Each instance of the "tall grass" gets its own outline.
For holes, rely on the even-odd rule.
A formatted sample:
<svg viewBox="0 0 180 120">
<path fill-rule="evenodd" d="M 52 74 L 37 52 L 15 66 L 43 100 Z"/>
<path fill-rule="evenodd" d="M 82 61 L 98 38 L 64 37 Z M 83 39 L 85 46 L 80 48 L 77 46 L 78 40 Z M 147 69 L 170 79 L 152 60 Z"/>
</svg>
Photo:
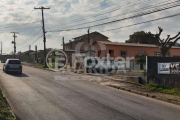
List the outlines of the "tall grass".
<svg viewBox="0 0 180 120">
<path fill-rule="evenodd" d="M 1 89 L 0 90 L 0 120 L 15 120 L 15 119 L 11 112 L 10 111 L 8 104 L 6 100 L 3 96 Z"/>
<path fill-rule="evenodd" d="M 166 87 L 161 85 L 153 84 L 148 84 L 144 87 L 151 90 L 153 90 L 164 93 L 169 94 L 175 94 L 180 95 L 180 88 L 174 88 Z"/>
</svg>

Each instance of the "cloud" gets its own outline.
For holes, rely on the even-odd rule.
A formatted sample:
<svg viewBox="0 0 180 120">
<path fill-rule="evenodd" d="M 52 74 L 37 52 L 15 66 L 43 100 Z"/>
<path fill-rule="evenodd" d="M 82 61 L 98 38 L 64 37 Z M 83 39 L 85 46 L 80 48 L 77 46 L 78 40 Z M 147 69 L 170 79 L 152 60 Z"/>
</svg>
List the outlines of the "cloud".
<svg viewBox="0 0 180 120">
<path fill-rule="evenodd" d="M 39 2 L 38 0 L 38 5 L 41 5 L 48 4 L 48 1 L 46 0 L 40 0 Z"/>
<path fill-rule="evenodd" d="M 20 0 L 16 1 L 12 0 L 8 0 L 0 2 L 0 12 L 1 10 L 0 19 L 0 32 L 1 34 L 0 39 L 3 40 L 3 46 L 4 52 L 8 53 L 12 51 L 13 49 L 11 42 L 13 39 L 12 34 L 9 32 L 15 31 L 19 32 L 17 39 L 16 38 L 17 43 L 22 43 L 24 40 L 24 44 L 17 44 L 17 49 L 23 51 L 28 50 L 28 47 L 31 43 L 34 47 L 34 45 L 38 45 L 38 49 L 43 49 L 43 38 L 41 38 L 36 41 L 35 40 L 42 35 L 42 21 L 41 10 L 34 10 L 34 7 L 38 7 L 42 6 L 51 8 L 47 10 L 44 10 L 45 26 L 47 38 L 47 46 L 52 48 L 56 48 L 61 47 L 61 42 L 62 36 L 66 37 L 65 38 L 65 42 L 67 42 L 73 38 L 87 33 L 87 29 L 83 29 L 70 31 L 54 32 L 47 32 L 53 30 L 58 30 L 75 29 L 77 28 L 91 26 L 124 18 L 144 11 L 149 9 L 141 9 L 151 5 L 149 11 L 153 9 L 152 5 L 157 5 L 159 9 L 163 3 L 172 3 L 176 0 L 171 0 L 167 1 L 161 0 L 156 1 L 152 0 L 145 0 L 141 1 L 127 0 L 120 1 L 120 0 L 60 0 Z M 130 26 L 132 27 L 121 28 L 122 27 L 162 17 L 178 13 L 180 7 L 176 7 L 170 9 L 131 19 L 121 21 L 110 24 L 89 28 L 91 32 L 98 31 L 110 38 L 108 40 L 122 42 L 128 39 L 130 35 L 137 31 L 143 31 L 155 33 L 158 31 L 158 25 L 165 29 L 161 37 L 164 38 L 169 34 L 172 36 L 176 35 L 179 31 L 180 26 L 179 21 L 180 16 L 170 18 L 138 25 Z M 108 31 L 107 30 L 118 28 L 120 29 Z M 90 22 L 87 24 L 85 23 Z"/>
</svg>

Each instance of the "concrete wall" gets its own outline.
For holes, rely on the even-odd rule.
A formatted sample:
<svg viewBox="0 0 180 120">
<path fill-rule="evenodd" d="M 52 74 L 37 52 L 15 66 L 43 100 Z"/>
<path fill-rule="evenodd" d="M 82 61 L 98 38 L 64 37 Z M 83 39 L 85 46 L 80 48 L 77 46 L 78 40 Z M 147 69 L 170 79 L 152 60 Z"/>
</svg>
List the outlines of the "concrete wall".
<svg viewBox="0 0 180 120">
<path fill-rule="evenodd" d="M 162 75 L 158 74 L 155 74 L 157 75 L 148 75 L 147 78 L 147 82 L 149 83 L 153 83 L 161 85 L 168 87 L 180 87 L 180 74 L 169 74 L 165 75 L 161 74 Z"/>
</svg>

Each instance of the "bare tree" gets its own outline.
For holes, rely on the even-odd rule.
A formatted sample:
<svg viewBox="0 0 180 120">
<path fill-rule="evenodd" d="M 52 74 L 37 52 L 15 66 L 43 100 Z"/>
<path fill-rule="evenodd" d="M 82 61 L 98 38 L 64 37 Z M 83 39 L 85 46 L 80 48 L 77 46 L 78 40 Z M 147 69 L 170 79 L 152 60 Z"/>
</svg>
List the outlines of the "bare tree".
<svg viewBox="0 0 180 120">
<path fill-rule="evenodd" d="M 180 32 L 176 35 L 175 36 L 170 38 L 170 35 L 167 35 L 166 41 L 165 39 L 161 39 L 160 36 L 163 31 L 164 30 L 160 27 L 158 27 L 159 31 L 159 33 L 157 34 L 155 34 L 156 42 L 155 44 L 158 46 L 161 52 L 161 55 L 164 57 L 167 55 L 172 46 L 174 46 L 176 42 L 180 39 Z"/>
</svg>

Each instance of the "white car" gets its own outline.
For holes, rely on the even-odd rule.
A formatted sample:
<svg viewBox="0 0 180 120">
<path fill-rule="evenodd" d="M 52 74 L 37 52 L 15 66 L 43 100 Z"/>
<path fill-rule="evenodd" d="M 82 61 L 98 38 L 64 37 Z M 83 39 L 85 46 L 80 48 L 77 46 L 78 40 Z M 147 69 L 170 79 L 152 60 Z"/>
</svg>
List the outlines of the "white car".
<svg viewBox="0 0 180 120">
<path fill-rule="evenodd" d="M 3 71 L 7 73 L 8 72 L 17 72 L 21 74 L 22 72 L 22 65 L 20 60 L 18 59 L 7 59 L 3 67 Z"/>
</svg>

